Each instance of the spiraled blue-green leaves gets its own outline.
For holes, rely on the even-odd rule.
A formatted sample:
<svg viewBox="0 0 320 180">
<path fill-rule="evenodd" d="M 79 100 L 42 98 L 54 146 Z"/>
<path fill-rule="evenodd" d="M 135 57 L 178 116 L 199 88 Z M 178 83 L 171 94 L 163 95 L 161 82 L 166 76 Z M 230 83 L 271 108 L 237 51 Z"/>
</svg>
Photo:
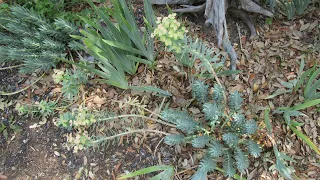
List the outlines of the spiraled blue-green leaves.
<svg viewBox="0 0 320 180">
<path fill-rule="evenodd" d="M 249 160 L 247 156 L 239 149 L 237 150 L 236 151 L 235 156 L 237 168 L 241 173 L 244 173 L 245 171 L 249 166 Z"/>
<path fill-rule="evenodd" d="M 255 133 L 257 131 L 258 127 L 257 123 L 255 122 L 257 121 L 251 120 L 247 121 L 246 121 L 244 128 L 245 128 L 245 133 L 250 135 Z"/>
<path fill-rule="evenodd" d="M 193 95 L 200 103 L 204 103 L 208 101 L 208 85 L 205 85 L 204 82 L 196 80 L 195 80 L 192 85 L 192 91 Z"/>
<path fill-rule="evenodd" d="M 194 133 L 197 129 L 197 128 L 199 125 L 198 123 L 193 120 L 193 118 L 189 117 L 191 118 L 183 119 L 178 119 L 177 122 L 177 129 L 178 129 L 188 134 L 190 134 Z"/>
<path fill-rule="evenodd" d="M 224 97 L 223 95 L 224 91 L 223 87 L 217 84 L 215 84 L 213 89 L 214 91 L 213 95 L 211 96 L 213 96 L 213 100 L 217 103 L 221 103 L 223 101 Z"/>
<path fill-rule="evenodd" d="M 245 116 L 242 114 L 236 113 L 234 115 L 233 113 L 232 119 L 233 117 L 232 123 L 231 121 L 232 126 L 241 127 L 245 124 Z"/>
<path fill-rule="evenodd" d="M 164 140 L 165 143 L 169 145 L 178 145 L 184 143 L 185 137 L 184 135 L 180 134 L 174 134 L 170 135 L 167 135 Z"/>
<path fill-rule="evenodd" d="M 222 138 L 225 143 L 230 147 L 234 147 L 237 146 L 239 139 L 235 134 L 231 133 L 226 133 L 222 135 Z"/>
<path fill-rule="evenodd" d="M 207 180 L 207 173 L 214 170 L 216 167 L 216 162 L 212 160 L 212 159 L 208 157 L 204 157 L 200 162 L 199 168 L 198 169 L 196 173 L 192 176 L 192 180 Z"/>
<path fill-rule="evenodd" d="M 211 97 L 208 93 L 208 86 L 203 82 L 195 81 L 192 87 L 193 94 L 202 108 L 204 116 L 202 120 L 202 114 L 198 115 L 199 119 L 195 119 L 186 112 L 171 110 L 167 110 L 161 113 L 162 118 L 166 121 L 176 124 L 177 128 L 185 133 L 186 136 L 180 135 L 171 135 L 166 137 L 165 142 L 171 145 L 185 143 L 191 143 L 194 148 L 207 148 L 206 155 L 201 161 L 197 172 L 192 176 L 192 180 L 207 180 L 207 172 L 214 170 L 216 167 L 216 160 L 222 158 L 223 160 L 223 171 L 225 176 L 232 177 L 236 174 L 237 170 L 242 173 L 248 168 L 249 164 L 248 154 L 258 158 L 262 151 L 258 144 L 251 140 L 244 139 L 251 136 L 245 136 L 246 135 L 252 135 L 257 131 L 258 127 L 257 123 L 253 120 L 246 120 L 245 115 L 241 113 L 241 108 L 243 100 L 239 92 L 230 93 L 228 104 L 227 108 L 224 99 L 225 94 L 222 86 L 215 85 L 213 89 L 213 94 Z"/>
<path fill-rule="evenodd" d="M 233 177 L 236 171 L 236 169 L 234 167 L 234 162 L 235 164 L 233 157 L 232 159 L 231 153 L 227 151 L 224 155 L 223 164 L 223 168 L 225 176 L 232 177 Z"/>
<path fill-rule="evenodd" d="M 248 150 L 251 155 L 256 158 L 259 157 L 262 151 L 261 147 L 255 142 L 254 142 L 251 140 L 250 139 L 247 143 Z"/>
<path fill-rule="evenodd" d="M 178 119 L 189 118 L 189 116 L 187 112 L 185 111 L 181 111 L 173 109 L 166 109 L 162 111 L 160 115 L 161 115 L 161 118 L 165 121 L 169 122 L 170 123 L 176 124 Z"/>
<path fill-rule="evenodd" d="M 229 103 L 229 107 L 232 111 L 236 111 L 240 109 L 242 105 L 243 100 L 239 92 L 237 91 L 234 92 L 230 94 Z"/>
<path fill-rule="evenodd" d="M 213 171 L 216 167 L 216 162 L 212 160 L 212 159 L 208 157 L 205 157 L 201 160 L 200 165 L 200 169 L 203 171 L 208 172 Z"/>
<path fill-rule="evenodd" d="M 217 141 L 214 141 L 210 146 L 208 150 L 208 152 L 210 156 L 215 158 L 219 157 L 223 155 L 223 145 Z"/>
<path fill-rule="evenodd" d="M 162 119 L 166 121 L 177 125 L 177 129 L 178 129 L 189 134 L 193 133 L 199 125 L 186 111 L 182 111 L 170 109 L 169 109 L 162 111 L 161 115 Z"/>
<path fill-rule="evenodd" d="M 219 119 L 222 115 L 222 113 L 221 108 L 218 107 L 216 103 L 205 103 L 203 106 L 203 111 L 205 115 L 205 119 L 209 121 L 210 121 L 210 126 L 215 126 L 216 123 L 219 123 Z"/>
<path fill-rule="evenodd" d="M 210 137 L 208 135 L 204 135 L 202 136 L 198 136 L 192 140 L 192 143 L 193 147 L 198 148 L 203 148 L 209 143 Z"/>
</svg>

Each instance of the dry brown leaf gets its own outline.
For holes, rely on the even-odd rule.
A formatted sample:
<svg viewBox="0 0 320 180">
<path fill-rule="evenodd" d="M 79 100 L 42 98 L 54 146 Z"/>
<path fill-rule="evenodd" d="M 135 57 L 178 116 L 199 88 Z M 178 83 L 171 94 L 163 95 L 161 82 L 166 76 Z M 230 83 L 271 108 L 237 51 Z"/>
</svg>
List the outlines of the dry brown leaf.
<svg viewBox="0 0 320 180">
<path fill-rule="evenodd" d="M 160 125 L 158 124 L 148 124 L 147 129 L 150 130 L 156 129 L 160 127 Z"/>
<path fill-rule="evenodd" d="M 48 88 L 39 88 L 41 89 L 37 89 L 32 92 L 37 95 L 43 94 L 46 90 Z"/>
<path fill-rule="evenodd" d="M 314 22 L 310 24 L 309 29 L 308 31 L 311 32 L 314 28 L 318 26 L 319 23 L 318 20 L 315 20 Z"/>
<path fill-rule="evenodd" d="M 4 175 L 0 175 L 0 180 L 7 180 L 7 176 Z M 1 0 L 0 0 L 1 1 Z M 1 2 L 0 2 L 1 3 Z"/>
<path fill-rule="evenodd" d="M 123 163 L 117 163 L 119 164 L 115 165 L 114 170 L 115 173 L 118 171 L 122 164 Z"/>
<path fill-rule="evenodd" d="M 119 146 L 123 144 L 124 136 L 121 136 L 119 139 L 119 141 L 118 146 Z"/>
<path fill-rule="evenodd" d="M 145 80 L 147 85 L 151 85 L 152 79 L 150 74 L 147 74 L 145 78 Z"/>
<path fill-rule="evenodd" d="M 310 23 L 305 24 L 301 25 L 300 29 L 298 30 L 303 31 L 304 31 L 310 27 Z"/>
<path fill-rule="evenodd" d="M 128 147 L 127 150 L 128 152 L 135 153 L 135 150 L 130 147 Z"/>
<path fill-rule="evenodd" d="M 99 96 L 95 96 L 93 99 L 93 103 L 98 104 L 96 105 L 101 105 L 105 103 L 106 103 L 106 99 L 104 98 L 100 98 Z"/>
<path fill-rule="evenodd" d="M 255 79 L 256 75 L 257 74 L 250 74 L 248 81 L 250 83 Z"/>
<path fill-rule="evenodd" d="M 137 71 L 137 73 L 140 73 L 144 71 L 145 69 L 145 67 L 146 66 L 143 65 L 139 66 L 139 67 Z"/>
<path fill-rule="evenodd" d="M 106 96 L 110 99 L 113 99 L 114 97 L 117 93 L 114 89 L 110 89 L 106 92 Z"/>
<path fill-rule="evenodd" d="M 56 93 L 61 93 L 62 91 L 60 87 L 58 87 L 53 89 L 52 88 L 51 92 Z"/>
<path fill-rule="evenodd" d="M 256 42 L 255 45 L 260 49 L 264 48 L 264 43 L 262 42 Z"/>
<path fill-rule="evenodd" d="M 256 82 L 253 86 L 253 91 L 256 92 L 259 90 L 259 84 L 257 83 Z"/>
</svg>

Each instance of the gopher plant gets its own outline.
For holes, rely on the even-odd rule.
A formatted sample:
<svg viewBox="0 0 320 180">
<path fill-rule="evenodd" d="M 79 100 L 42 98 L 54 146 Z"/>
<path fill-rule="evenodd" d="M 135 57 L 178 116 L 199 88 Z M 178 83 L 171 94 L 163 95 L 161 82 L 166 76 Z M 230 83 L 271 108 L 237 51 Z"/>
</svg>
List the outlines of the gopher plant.
<svg viewBox="0 0 320 180">
<path fill-rule="evenodd" d="M 223 160 L 222 165 L 225 176 L 232 177 L 235 175 L 237 168 L 240 173 L 244 173 L 249 165 L 248 155 L 255 157 L 259 156 L 261 152 L 259 145 L 250 137 L 255 133 L 258 128 L 257 123 L 253 120 L 247 120 L 243 114 L 241 108 L 243 100 L 238 92 L 231 93 L 228 101 L 224 99 L 225 94 L 224 89 L 218 85 L 213 86 L 213 94 L 209 96 L 209 86 L 200 81 L 195 81 L 192 86 L 193 96 L 199 102 L 204 114 L 204 120 L 195 120 L 188 112 L 172 109 L 164 110 L 161 115 L 165 121 L 175 124 L 176 126 L 182 133 L 169 135 L 165 137 L 165 143 L 169 145 L 174 145 L 190 143 L 193 147 L 205 149 L 206 153 L 204 157 L 201 161 L 197 172 L 192 176 L 192 180 L 207 179 L 207 173 L 216 169 L 217 165 L 217 159 L 222 157 Z"/>
</svg>

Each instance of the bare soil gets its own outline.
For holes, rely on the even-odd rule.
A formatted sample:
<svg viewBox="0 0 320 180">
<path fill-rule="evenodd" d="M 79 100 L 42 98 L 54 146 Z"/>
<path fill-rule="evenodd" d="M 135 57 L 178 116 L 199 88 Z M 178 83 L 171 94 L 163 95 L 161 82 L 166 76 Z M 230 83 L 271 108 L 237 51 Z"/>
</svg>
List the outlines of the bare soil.
<svg viewBox="0 0 320 180">
<path fill-rule="evenodd" d="M 16 120 L 15 124 L 20 127 L 22 131 L 18 133 L 10 132 L 7 139 L 0 133 L 0 179 L 41 179 L 45 180 L 50 179 L 115 179 L 120 174 L 159 164 L 171 164 L 176 166 L 179 174 L 175 179 L 188 179 L 194 172 L 193 168 L 200 160 L 196 158 L 201 155 L 200 151 L 195 150 L 188 146 L 184 147 L 171 147 L 164 144 L 161 136 L 156 134 L 136 135 L 125 136 L 109 145 L 98 148 L 91 148 L 76 154 L 65 147 L 65 132 L 53 125 L 52 121 L 48 119 L 46 124 L 36 128 L 30 128 L 35 123 L 40 122 L 38 118 L 18 116 L 12 106 L 4 110 L 0 110 L 0 119 L 7 119 L 13 116 Z M 297 70 L 296 65 L 288 59 L 282 62 L 272 56 L 262 54 L 270 48 L 261 44 L 276 44 L 277 40 L 266 39 L 266 35 L 276 35 L 280 40 L 281 36 L 277 33 L 274 33 L 276 29 L 287 28 L 299 26 L 299 20 L 283 24 L 279 21 L 274 23 L 272 27 L 265 27 L 263 18 L 255 15 L 258 29 L 260 28 L 262 33 L 258 40 L 250 42 L 241 36 L 241 43 L 236 24 L 239 22 L 240 34 L 249 36 L 247 27 L 238 21 L 228 17 L 227 21 L 232 42 L 238 44 L 243 43 L 244 50 L 238 50 L 240 58 L 240 63 L 237 67 L 244 72 L 236 81 L 224 78 L 223 82 L 231 89 L 237 89 L 246 93 L 246 103 L 249 104 L 246 110 L 250 111 L 249 116 L 253 116 L 261 121 L 262 111 L 258 108 L 272 104 L 278 104 L 286 100 L 286 95 L 272 102 L 262 101 L 259 96 L 273 92 L 275 88 L 272 84 L 276 84 L 276 77 L 287 77 L 289 72 Z M 174 95 L 170 101 L 172 107 L 180 107 L 185 105 L 190 97 L 190 84 L 183 73 L 176 71 L 173 67 L 178 65 L 170 54 L 159 54 L 159 66 L 155 71 L 143 70 L 130 80 L 134 83 L 147 83 L 151 80 L 151 85 L 156 85 L 161 88 L 166 89 Z M 320 179 L 319 173 L 320 169 L 315 164 L 320 160 L 310 149 L 297 138 L 279 121 L 275 121 L 274 125 L 281 149 L 301 162 L 295 165 L 298 175 L 303 178 Z M 217 43 L 212 29 L 204 26 L 204 19 L 202 14 L 187 14 L 182 16 L 192 32 L 212 45 Z M 253 160 L 255 164 L 249 168 L 249 174 L 252 179 L 279 179 L 278 173 L 268 170 L 274 160 L 271 156 L 268 161 L 262 158 Z M 15 71 L 6 72 L 0 71 L 0 86 L 7 91 L 14 91 L 19 87 L 15 84 L 20 80 Z M 144 95 L 134 92 L 124 92 L 120 96 L 140 96 L 146 98 L 146 104 L 149 109 L 156 110 L 163 99 L 150 95 Z M 307 44 L 314 44 L 317 35 L 313 31 L 304 38 L 300 41 Z M 316 11 L 311 17 L 300 18 L 300 22 L 313 23 L 317 17 L 320 18 L 320 12 Z M 320 132 L 319 126 L 311 126 L 317 122 L 310 120 L 307 124 L 311 133 Z M 143 124 L 144 128 L 154 127 L 170 133 L 171 129 L 152 124 Z M 309 56 L 309 63 L 319 60 L 319 53 L 315 53 Z M 214 173 L 209 176 L 209 179 L 225 179 L 220 174 Z M 309 111 L 310 117 L 319 118 L 318 111 Z M 140 1 L 135 1 L 136 12 L 143 7 Z M 166 14 L 165 7 L 157 6 L 158 13 Z M 261 143 L 267 144 L 266 139 L 261 131 Z M 281 42 L 292 40 L 290 34 Z M 0 97 L 5 99 L 18 98 L 18 96 Z M 312 140 L 319 144 L 317 134 Z M 301 55 L 300 51 L 293 49 L 297 56 Z M 263 150 L 271 150 L 271 146 L 265 146 Z M 290 48 L 281 47 L 285 53 Z M 106 91 L 111 92 L 113 88 L 107 87 Z M 148 179 L 148 175 L 138 179 Z M 32 92 L 24 92 L 25 96 Z M 256 55 L 260 57 L 260 61 L 257 60 Z M 255 89 L 258 84 L 259 90 Z M 255 107 L 250 105 L 255 103 Z"/>
</svg>

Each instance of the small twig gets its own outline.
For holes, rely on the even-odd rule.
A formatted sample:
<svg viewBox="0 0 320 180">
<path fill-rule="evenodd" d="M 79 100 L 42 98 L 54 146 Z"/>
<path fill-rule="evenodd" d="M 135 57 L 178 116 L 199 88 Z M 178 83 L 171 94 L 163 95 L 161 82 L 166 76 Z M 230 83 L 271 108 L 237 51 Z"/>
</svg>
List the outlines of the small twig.
<svg viewBox="0 0 320 180">
<path fill-rule="evenodd" d="M 0 95 L 6 96 L 13 95 L 17 94 L 26 90 L 36 83 L 40 80 L 41 80 L 41 79 L 45 74 L 45 73 L 41 76 L 35 81 L 28 86 L 20 90 L 13 92 L 9 93 L 0 91 Z"/>
<path fill-rule="evenodd" d="M 164 97 L 159 107 L 158 113 L 160 114 L 162 108 L 164 104 L 166 97 Z"/>
<path fill-rule="evenodd" d="M 242 42 L 241 39 L 241 35 L 240 28 L 237 22 L 236 24 L 238 32 L 239 40 L 241 50 L 243 50 Z"/>
<path fill-rule="evenodd" d="M 22 67 L 24 65 L 20 64 L 22 65 L 18 65 L 6 67 L 0 68 L 0 72 L 2 70 L 14 69 L 12 68 Z"/>
<path fill-rule="evenodd" d="M 104 141 L 113 139 L 119 137 L 130 134 L 137 133 L 143 133 L 150 132 L 162 134 L 166 135 L 170 135 L 171 134 L 162 131 L 154 130 L 142 129 L 138 129 L 140 130 L 133 130 L 126 132 L 121 133 L 111 136 L 103 138 L 98 139 L 100 140 L 93 141 L 93 143 L 98 143 Z"/>
<path fill-rule="evenodd" d="M 129 114 L 127 115 L 123 115 L 115 116 L 107 118 L 101 119 L 98 121 L 106 121 L 119 118 L 132 117 L 136 117 L 145 119 L 154 121 L 155 122 L 163 124 L 167 126 L 173 127 L 177 127 L 175 125 L 165 122 L 164 121 L 153 118 L 148 117 L 146 116 L 133 114 Z"/>
<path fill-rule="evenodd" d="M 155 148 L 154 152 L 154 156 L 156 156 L 157 149 L 158 147 L 164 139 L 164 136 L 158 143 Z"/>
<path fill-rule="evenodd" d="M 177 173 L 177 168 L 174 168 L 175 172 L 174 176 L 177 178 L 175 179 L 182 180 L 178 174 L 177 175 L 178 171 Z"/>
<path fill-rule="evenodd" d="M 190 170 L 197 168 L 199 165 L 195 165 L 197 166 L 193 166 L 189 168 L 184 170 L 177 173 L 175 174 L 178 175 L 182 174 Z"/>
<path fill-rule="evenodd" d="M 211 65 L 210 63 L 209 63 L 211 70 L 212 73 L 215 79 L 221 88 L 222 87 L 223 87 L 215 71 Z M 225 93 L 223 90 L 223 94 L 225 105 L 227 101 L 227 98 Z"/>
<path fill-rule="evenodd" d="M 152 115 L 152 114 L 157 116 L 160 117 L 162 117 L 160 115 L 144 107 L 139 106 L 137 107 L 139 107 L 144 110 L 148 112 Z M 136 104 L 131 104 L 133 103 L 126 102 L 115 100 L 114 101 L 114 102 L 123 103 L 129 104 L 129 105 L 133 106 L 137 106 Z"/>
</svg>

